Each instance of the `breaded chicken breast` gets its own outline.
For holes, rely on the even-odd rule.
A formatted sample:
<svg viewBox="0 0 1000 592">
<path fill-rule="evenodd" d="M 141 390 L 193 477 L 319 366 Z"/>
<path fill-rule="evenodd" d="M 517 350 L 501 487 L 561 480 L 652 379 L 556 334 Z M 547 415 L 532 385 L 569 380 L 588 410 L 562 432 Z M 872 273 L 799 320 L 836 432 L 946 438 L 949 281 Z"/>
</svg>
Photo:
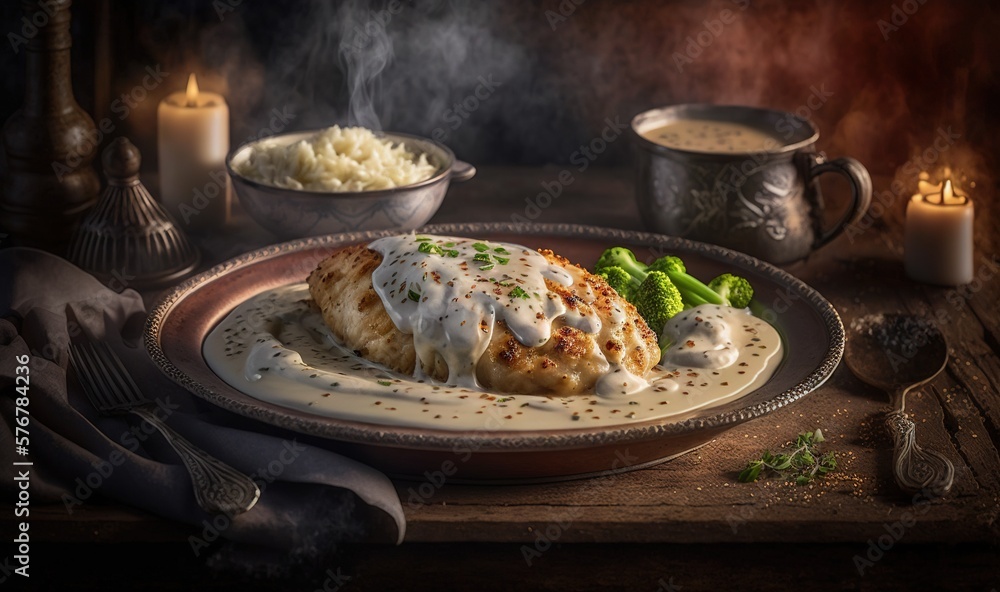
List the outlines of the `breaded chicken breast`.
<svg viewBox="0 0 1000 592">
<path fill-rule="evenodd" d="M 641 377 L 659 362 L 660 354 L 655 333 L 651 331 L 632 305 L 622 298 L 599 277 L 551 252 L 539 251 L 549 262 L 565 269 L 573 279 L 573 286 L 567 286 L 545 279 L 549 293 L 545 297 L 562 299 L 568 309 L 584 315 L 596 315 L 602 321 L 599 332 L 588 333 L 567 324 L 563 317 L 553 319 L 551 337 L 544 343 L 532 347 L 521 343 L 502 320 L 496 321 L 487 347 L 475 367 L 476 379 L 481 386 L 494 392 L 553 395 L 593 394 L 597 380 L 609 372 L 609 364 Z M 310 292 L 326 323 L 336 337 L 360 356 L 402 373 L 412 375 L 418 362 L 413 335 L 402 332 L 394 324 L 372 282 L 372 275 L 382 262 L 382 254 L 361 244 L 342 249 L 321 262 L 308 278 Z M 420 361 L 423 374 L 439 381 L 448 380 L 449 370 L 441 354 Z"/>
</svg>

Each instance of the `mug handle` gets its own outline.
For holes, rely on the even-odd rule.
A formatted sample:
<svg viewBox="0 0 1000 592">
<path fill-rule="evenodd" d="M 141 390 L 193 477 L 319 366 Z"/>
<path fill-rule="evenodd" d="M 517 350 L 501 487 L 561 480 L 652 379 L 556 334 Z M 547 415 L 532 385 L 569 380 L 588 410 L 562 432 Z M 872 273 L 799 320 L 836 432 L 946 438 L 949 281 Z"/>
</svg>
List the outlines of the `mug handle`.
<svg viewBox="0 0 1000 592">
<path fill-rule="evenodd" d="M 813 248 L 817 248 L 826 244 L 841 234 L 849 225 L 857 223 L 866 214 L 871 202 L 873 189 L 870 174 L 860 162 L 850 157 L 845 157 L 829 160 L 818 154 L 808 154 L 809 161 L 808 176 L 807 182 L 811 184 L 819 176 L 825 173 L 836 173 L 844 176 L 850 182 L 852 200 L 847 212 L 833 227 L 820 233 L 816 240 Z M 818 192 L 811 192 L 807 191 L 814 209 L 818 211 L 822 211 L 823 205 Z"/>
</svg>

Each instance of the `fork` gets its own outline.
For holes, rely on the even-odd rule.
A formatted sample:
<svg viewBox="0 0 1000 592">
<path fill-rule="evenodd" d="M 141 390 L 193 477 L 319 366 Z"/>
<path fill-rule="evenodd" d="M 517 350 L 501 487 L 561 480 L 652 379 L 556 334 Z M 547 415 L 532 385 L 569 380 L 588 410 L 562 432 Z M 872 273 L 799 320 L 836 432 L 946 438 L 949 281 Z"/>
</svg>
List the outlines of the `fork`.
<svg viewBox="0 0 1000 592">
<path fill-rule="evenodd" d="M 233 516 L 250 510 L 259 499 L 260 489 L 253 480 L 192 444 L 163 422 L 155 413 L 157 405 L 144 396 L 115 352 L 104 342 L 81 341 L 70 345 L 71 360 L 89 401 L 101 415 L 135 414 L 157 429 L 181 458 L 191 477 L 196 499 L 200 507 L 211 513 L 222 513 Z"/>
</svg>

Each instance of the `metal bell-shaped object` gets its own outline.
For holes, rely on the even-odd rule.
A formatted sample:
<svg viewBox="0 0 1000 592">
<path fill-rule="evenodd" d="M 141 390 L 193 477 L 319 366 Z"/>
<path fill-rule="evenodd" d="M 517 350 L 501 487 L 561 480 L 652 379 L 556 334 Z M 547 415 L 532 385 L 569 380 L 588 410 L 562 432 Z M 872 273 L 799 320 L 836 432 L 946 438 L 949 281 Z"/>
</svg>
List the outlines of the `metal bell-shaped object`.
<svg viewBox="0 0 1000 592">
<path fill-rule="evenodd" d="M 75 232 L 67 256 L 69 260 L 107 284 L 112 280 L 127 287 L 139 289 L 159 287 L 172 283 L 193 271 L 201 260 L 198 250 L 162 206 L 154 200 L 139 178 L 141 159 L 140 151 L 126 138 L 120 137 L 112 141 L 102 154 L 102 162 L 108 185 L 95 206 L 85 217 Z"/>
</svg>

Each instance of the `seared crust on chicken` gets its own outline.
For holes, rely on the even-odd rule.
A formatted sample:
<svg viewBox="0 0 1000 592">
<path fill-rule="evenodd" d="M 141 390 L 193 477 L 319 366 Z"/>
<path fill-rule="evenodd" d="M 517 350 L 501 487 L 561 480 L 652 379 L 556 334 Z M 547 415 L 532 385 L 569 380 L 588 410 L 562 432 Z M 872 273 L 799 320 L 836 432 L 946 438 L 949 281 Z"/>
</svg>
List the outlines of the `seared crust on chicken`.
<svg viewBox="0 0 1000 592">
<path fill-rule="evenodd" d="M 524 394 L 565 395 L 593 393 L 596 381 L 609 371 L 604 359 L 642 377 L 658 362 L 660 354 L 655 333 L 646 325 L 633 306 L 622 298 L 603 280 L 548 250 L 540 250 L 549 261 L 566 269 L 574 277 L 574 285 L 569 287 L 546 280 L 548 290 L 562 298 L 567 307 L 586 315 L 595 314 L 602 320 L 599 334 L 589 334 L 568 325 L 561 318 L 554 321 L 551 338 L 541 346 L 529 347 L 519 342 L 502 321 L 497 322 L 487 349 L 476 366 L 476 377 L 482 386 L 492 391 Z M 336 337 L 363 357 L 405 374 L 413 374 L 417 359 L 412 336 L 400 331 L 390 318 L 372 284 L 372 274 L 382 261 L 382 255 L 361 244 L 342 249 L 321 262 L 308 278 L 310 292 L 326 323 Z M 448 379 L 448 367 L 438 355 L 433 362 L 424 361 L 422 368 L 426 375 L 441 381 Z M 625 323 L 615 323 L 612 316 L 623 316 Z"/>
</svg>

